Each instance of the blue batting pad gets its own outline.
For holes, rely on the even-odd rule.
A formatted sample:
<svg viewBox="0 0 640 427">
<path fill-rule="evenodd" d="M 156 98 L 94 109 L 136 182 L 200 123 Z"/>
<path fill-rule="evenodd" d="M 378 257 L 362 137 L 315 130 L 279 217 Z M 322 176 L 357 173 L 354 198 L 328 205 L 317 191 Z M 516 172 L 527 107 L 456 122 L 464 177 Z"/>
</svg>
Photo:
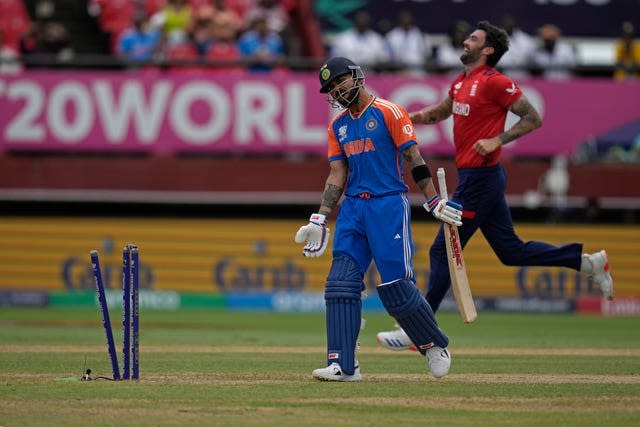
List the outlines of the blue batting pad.
<svg viewBox="0 0 640 427">
<path fill-rule="evenodd" d="M 327 341 L 327 356 L 328 364 L 339 363 L 344 372 L 350 376 L 355 372 L 355 350 L 361 323 L 361 292 L 363 288 L 363 275 L 360 271 L 358 264 L 351 258 L 346 256 L 338 256 L 333 259 L 332 266 L 327 279 L 325 290 Z"/>
<path fill-rule="evenodd" d="M 387 312 L 394 318 L 407 334 L 422 354 L 434 344 L 444 348 L 448 346 L 448 337 L 439 329 L 432 310 L 413 282 L 405 279 L 395 281 L 377 286 L 378 294 Z"/>
</svg>

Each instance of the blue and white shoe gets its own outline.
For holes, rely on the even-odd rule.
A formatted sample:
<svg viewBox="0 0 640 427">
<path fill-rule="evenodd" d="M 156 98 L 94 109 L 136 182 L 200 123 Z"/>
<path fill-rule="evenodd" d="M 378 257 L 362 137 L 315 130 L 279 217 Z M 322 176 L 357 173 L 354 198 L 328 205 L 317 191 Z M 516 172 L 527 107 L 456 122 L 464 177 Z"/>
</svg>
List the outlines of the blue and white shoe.
<svg viewBox="0 0 640 427">
<path fill-rule="evenodd" d="M 390 350 L 396 351 L 409 350 L 417 351 L 417 349 L 403 329 L 399 327 L 392 331 L 380 332 L 376 335 L 376 339 L 379 344 L 386 348 Z"/>
<path fill-rule="evenodd" d="M 335 362 L 324 368 L 315 369 L 312 374 L 314 378 L 323 381 L 331 381 L 352 382 L 361 381 L 362 377 L 360 373 L 359 365 L 356 360 L 355 370 L 353 374 L 349 375 L 343 372 L 339 364 Z"/>
</svg>

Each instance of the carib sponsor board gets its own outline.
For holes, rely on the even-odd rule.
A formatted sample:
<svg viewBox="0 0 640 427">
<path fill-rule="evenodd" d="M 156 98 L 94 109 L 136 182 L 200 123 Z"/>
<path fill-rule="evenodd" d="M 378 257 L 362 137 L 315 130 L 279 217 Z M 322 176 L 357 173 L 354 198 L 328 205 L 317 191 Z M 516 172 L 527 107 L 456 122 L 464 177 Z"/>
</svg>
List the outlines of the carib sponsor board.
<svg viewBox="0 0 640 427">
<path fill-rule="evenodd" d="M 302 256 L 301 246 L 294 243 L 293 237 L 301 221 L 285 220 L 235 220 L 179 219 L 6 218 L 0 226 L 0 290 L 86 291 L 94 289 L 89 251 L 96 248 L 100 255 L 105 285 L 108 289 L 119 289 L 122 282 L 122 246 L 127 242 L 135 242 L 140 248 L 140 288 L 146 291 L 170 291 L 207 294 L 293 292 L 322 292 L 331 261 L 331 246 L 323 257 L 308 259 Z M 478 234 L 466 246 L 464 252 L 471 286 L 475 297 L 572 298 L 580 296 L 599 295 L 599 291 L 590 279 L 572 269 L 549 267 L 508 267 L 501 264 L 482 236 Z M 583 239 L 586 251 L 594 251 L 606 246 L 613 266 L 617 296 L 635 296 L 634 285 L 640 278 L 629 254 L 640 239 L 640 227 L 551 226 L 539 224 L 517 226 L 522 240 L 539 240 L 562 244 Z M 414 271 L 417 285 L 423 293 L 427 288 L 429 273 L 428 247 L 439 227 L 435 221 L 413 223 L 413 232 L 416 248 L 414 255 Z M 364 280 L 369 293 L 373 293 L 380 279 L 373 264 L 366 272 Z"/>
</svg>

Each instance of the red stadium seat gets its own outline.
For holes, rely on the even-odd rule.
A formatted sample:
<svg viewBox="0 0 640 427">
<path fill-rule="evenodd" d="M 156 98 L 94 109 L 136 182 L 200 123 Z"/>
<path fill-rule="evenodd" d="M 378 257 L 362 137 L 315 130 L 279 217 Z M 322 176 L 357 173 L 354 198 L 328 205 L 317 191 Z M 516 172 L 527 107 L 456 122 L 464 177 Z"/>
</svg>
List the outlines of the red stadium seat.
<svg viewBox="0 0 640 427">
<path fill-rule="evenodd" d="M 169 71 L 186 72 L 201 71 L 203 67 L 195 63 L 199 58 L 199 56 L 196 48 L 192 43 L 186 42 L 184 43 L 179 43 L 170 45 L 166 48 L 165 56 L 168 61 L 177 63 L 169 66 Z M 184 66 L 180 63 L 184 63 Z"/>
</svg>

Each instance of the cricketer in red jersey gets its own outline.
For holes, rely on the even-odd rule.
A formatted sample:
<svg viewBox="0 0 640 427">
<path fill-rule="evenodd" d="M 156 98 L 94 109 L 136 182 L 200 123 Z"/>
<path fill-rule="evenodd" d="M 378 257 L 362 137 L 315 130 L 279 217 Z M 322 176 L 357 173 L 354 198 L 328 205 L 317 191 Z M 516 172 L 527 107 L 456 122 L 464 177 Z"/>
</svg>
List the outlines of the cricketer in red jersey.
<svg viewBox="0 0 640 427">
<path fill-rule="evenodd" d="M 559 246 L 537 241 L 523 242 L 515 232 L 509 208 L 505 198 L 506 177 L 499 159 L 502 146 L 540 127 L 542 123 L 541 117 L 515 83 L 494 68 L 509 46 L 508 35 L 504 30 L 482 20 L 463 43 L 464 49 L 460 58 L 465 70 L 453 81 L 447 96 L 440 104 L 410 113 L 413 124 L 435 124 L 453 115 L 454 129 L 455 161 L 460 181 L 451 199 L 464 206 L 463 223 L 458 229 L 463 248 L 477 230 L 481 231 L 502 263 L 511 266 L 557 266 L 571 268 L 589 275 L 608 299 L 613 297 L 613 283 L 606 251 L 602 250 L 592 254 L 583 254 L 583 244 L 575 243 Z M 441 227 L 430 249 L 430 274 L 426 298 L 435 313 L 440 304 L 451 286 L 443 231 Z M 399 350 L 410 348 L 411 343 L 401 329 L 377 334 L 378 341 L 388 349 Z M 504 130 L 506 118 L 509 110 L 521 118 L 510 129 Z"/>
<path fill-rule="evenodd" d="M 474 146 L 477 141 L 489 135 L 498 135 L 503 132 L 508 110 L 512 104 L 522 96 L 522 92 L 512 80 L 487 65 L 482 65 L 472 70 L 468 75 L 461 73 L 454 81 L 449 90 L 449 97 L 453 100 L 452 109 L 454 116 L 454 140 L 456 152 L 456 168 L 472 168 L 494 166 L 498 163 L 501 150 L 499 145 L 494 151 L 486 155 L 479 155 Z"/>
</svg>

